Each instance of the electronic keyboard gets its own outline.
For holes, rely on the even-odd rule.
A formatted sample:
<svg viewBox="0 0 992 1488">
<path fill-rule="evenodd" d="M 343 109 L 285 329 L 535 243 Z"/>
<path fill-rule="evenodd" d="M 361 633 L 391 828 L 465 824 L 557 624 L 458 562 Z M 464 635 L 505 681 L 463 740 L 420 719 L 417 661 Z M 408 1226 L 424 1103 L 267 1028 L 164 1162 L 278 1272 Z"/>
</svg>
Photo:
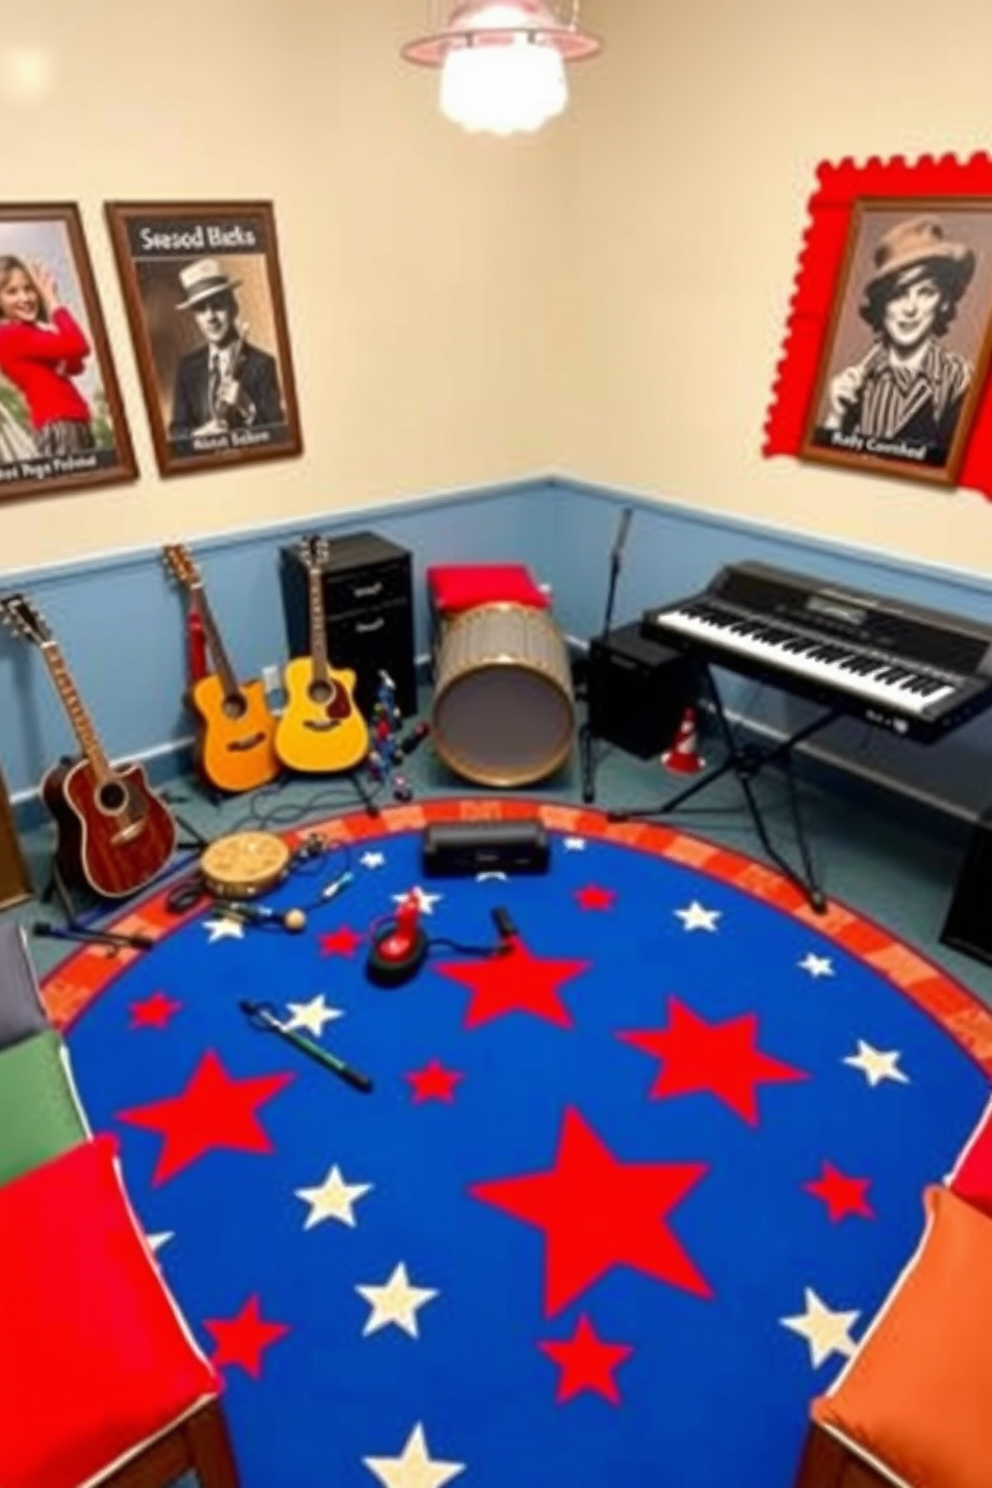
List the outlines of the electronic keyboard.
<svg viewBox="0 0 992 1488">
<path fill-rule="evenodd" d="M 710 664 L 737 671 L 912 739 L 930 743 L 992 705 L 992 627 L 943 612 L 832 584 L 816 578 L 756 562 L 742 562 L 721 568 L 704 592 L 674 604 L 647 610 L 641 620 L 642 633 Z"/>
</svg>

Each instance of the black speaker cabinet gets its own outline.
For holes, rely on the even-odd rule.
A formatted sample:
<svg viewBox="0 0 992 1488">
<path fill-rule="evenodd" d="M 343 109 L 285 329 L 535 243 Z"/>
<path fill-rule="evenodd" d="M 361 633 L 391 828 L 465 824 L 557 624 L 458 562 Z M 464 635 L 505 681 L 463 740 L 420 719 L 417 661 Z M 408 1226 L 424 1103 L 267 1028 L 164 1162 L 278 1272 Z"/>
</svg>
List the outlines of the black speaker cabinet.
<svg viewBox="0 0 992 1488">
<path fill-rule="evenodd" d="M 940 938 L 943 944 L 992 966 L 992 807 L 979 818 L 972 831 L 958 876 L 951 903 Z"/>
<path fill-rule="evenodd" d="M 592 735 L 643 759 L 659 756 L 671 744 L 686 707 L 695 701 L 696 685 L 693 669 L 681 653 L 641 634 L 639 622 L 630 623 L 590 642 L 587 676 L 588 719 Z"/>
<path fill-rule="evenodd" d="M 411 555 L 407 550 L 369 531 L 330 537 L 328 544 L 329 560 L 322 576 L 329 663 L 336 668 L 353 668 L 357 674 L 356 701 L 366 719 L 370 718 L 379 688 L 379 671 L 387 671 L 396 686 L 397 705 L 406 719 L 417 712 L 417 697 Z M 293 658 L 310 653 L 308 588 L 308 575 L 295 545 L 281 549 L 280 578 L 289 651 Z"/>
</svg>

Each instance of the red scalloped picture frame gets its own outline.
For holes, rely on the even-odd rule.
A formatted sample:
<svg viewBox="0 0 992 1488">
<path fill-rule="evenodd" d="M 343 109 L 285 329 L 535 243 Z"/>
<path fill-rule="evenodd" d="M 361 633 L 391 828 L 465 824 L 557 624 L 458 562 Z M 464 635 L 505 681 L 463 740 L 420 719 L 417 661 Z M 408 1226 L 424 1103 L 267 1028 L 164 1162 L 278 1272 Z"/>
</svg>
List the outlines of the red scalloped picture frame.
<svg viewBox="0 0 992 1488">
<path fill-rule="evenodd" d="M 883 268 L 906 259 L 913 250 L 899 247 L 899 231 L 912 228 L 914 218 L 937 216 L 943 209 L 953 231 L 953 214 L 964 211 L 992 212 L 992 157 L 983 152 L 963 161 L 954 156 L 872 159 L 862 166 L 849 159 L 836 163 L 822 162 L 817 169 L 817 187 L 808 204 L 809 220 L 797 269 L 787 325 L 767 419 L 762 453 L 825 461 L 848 469 L 973 488 L 992 500 L 992 380 L 987 375 L 992 342 L 992 301 L 974 348 L 972 386 L 954 435 L 943 459 L 917 457 L 908 444 L 880 442 L 881 454 L 852 439 L 832 445 L 823 436 L 824 408 L 843 408 L 842 392 L 830 391 L 839 365 L 830 359 L 856 322 L 859 285 L 853 267 L 866 258 L 868 226 L 883 227 L 889 215 L 893 231 L 886 243 L 877 242 L 874 262 Z"/>
</svg>

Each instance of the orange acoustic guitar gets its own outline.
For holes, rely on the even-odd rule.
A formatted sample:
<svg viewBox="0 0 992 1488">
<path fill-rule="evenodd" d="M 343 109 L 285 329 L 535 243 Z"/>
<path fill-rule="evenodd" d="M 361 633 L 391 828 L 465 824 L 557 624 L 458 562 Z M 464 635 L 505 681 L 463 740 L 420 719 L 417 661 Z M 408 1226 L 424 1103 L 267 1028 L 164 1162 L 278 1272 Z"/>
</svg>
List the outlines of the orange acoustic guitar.
<svg viewBox="0 0 992 1488">
<path fill-rule="evenodd" d="M 57 837 L 55 863 L 67 887 L 87 885 L 98 896 L 110 899 L 126 897 L 146 885 L 169 863 L 177 841 L 176 821 L 164 802 L 149 788 L 143 767 L 136 763 L 113 766 L 103 749 L 58 646 L 39 610 L 22 593 L 0 598 L 0 617 L 19 635 L 39 646 L 83 751 L 80 759 L 52 767 L 42 780 L 41 795 L 56 823 Z"/>
<path fill-rule="evenodd" d="M 282 768 L 274 747 L 276 719 L 269 709 L 261 681 L 238 682 L 211 610 L 198 568 L 185 546 L 171 543 L 163 548 L 164 563 L 177 581 L 194 597 L 202 622 L 204 635 L 215 671 L 193 683 L 188 698 L 197 716 L 196 761 L 198 770 L 217 790 L 234 794 L 256 789 L 274 780 Z"/>
<path fill-rule="evenodd" d="M 328 773 L 352 770 L 368 756 L 370 741 L 368 727 L 353 698 L 357 675 L 351 670 L 334 670 L 329 666 L 322 578 L 330 550 L 326 539 L 313 537 L 300 540 L 301 557 L 308 572 L 310 655 L 290 660 L 283 673 L 287 702 L 277 726 L 275 748 L 286 768 L 303 773 Z"/>
</svg>

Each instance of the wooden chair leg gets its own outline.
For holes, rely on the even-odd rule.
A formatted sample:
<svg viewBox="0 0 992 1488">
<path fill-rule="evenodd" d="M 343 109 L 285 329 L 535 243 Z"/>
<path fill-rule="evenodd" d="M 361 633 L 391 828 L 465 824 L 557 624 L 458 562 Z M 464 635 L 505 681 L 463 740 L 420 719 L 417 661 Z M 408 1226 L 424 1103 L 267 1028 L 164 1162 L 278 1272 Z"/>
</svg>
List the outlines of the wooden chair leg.
<svg viewBox="0 0 992 1488">
<path fill-rule="evenodd" d="M 187 1443 L 190 1465 L 196 1473 L 201 1488 L 239 1488 L 238 1475 L 225 1417 L 218 1401 L 210 1401 L 183 1424 Z"/>
<path fill-rule="evenodd" d="M 890 1480 L 884 1478 L 867 1463 L 847 1449 L 845 1445 L 815 1423 L 811 1423 L 793 1488 L 886 1488 Z"/>
<path fill-rule="evenodd" d="M 239 1481 L 225 1419 L 219 1401 L 208 1402 L 117 1470 L 100 1480 L 100 1488 L 169 1488 L 192 1470 L 196 1474 L 199 1488 L 239 1488 Z"/>
</svg>

